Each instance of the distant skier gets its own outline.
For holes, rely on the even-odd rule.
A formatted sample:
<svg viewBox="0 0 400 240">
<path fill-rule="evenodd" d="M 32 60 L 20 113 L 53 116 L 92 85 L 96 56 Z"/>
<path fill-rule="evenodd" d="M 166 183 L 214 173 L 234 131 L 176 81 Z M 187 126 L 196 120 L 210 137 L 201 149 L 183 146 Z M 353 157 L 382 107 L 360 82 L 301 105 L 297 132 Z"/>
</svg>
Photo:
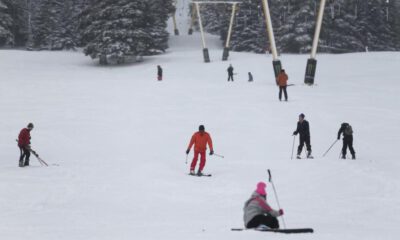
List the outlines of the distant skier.
<svg viewBox="0 0 400 240">
<path fill-rule="evenodd" d="M 210 150 L 210 155 L 214 154 L 212 141 L 211 137 L 209 133 L 205 132 L 205 127 L 202 125 L 199 126 L 199 131 L 193 134 L 188 147 L 185 154 L 189 154 L 190 150 L 194 144 L 194 157 L 191 164 L 190 169 L 190 173 L 191 175 L 195 175 L 195 169 L 198 159 L 199 154 L 200 156 L 200 165 L 197 174 L 199 176 L 201 176 L 206 162 L 206 155 L 207 145 L 209 146 Z"/>
<path fill-rule="evenodd" d="M 18 138 L 18 146 L 20 149 L 19 167 L 29 166 L 29 160 L 31 148 L 30 147 L 30 142 L 31 138 L 30 133 L 34 127 L 35 126 L 31 123 L 30 122 L 27 126 L 27 128 L 23 128 L 20 132 Z"/>
<path fill-rule="evenodd" d="M 265 192 L 266 184 L 263 182 L 259 182 L 256 189 L 251 196 L 249 200 L 247 200 L 244 206 L 244 223 L 246 228 L 269 227 L 267 228 L 278 229 L 279 227 L 279 222 L 277 217 L 282 216 L 284 213 L 283 209 L 277 210 L 272 209 L 268 204 L 266 199 L 267 195 L 266 190 Z"/>
<path fill-rule="evenodd" d="M 279 99 L 281 102 L 282 96 L 282 90 L 284 93 L 285 97 L 285 101 L 288 101 L 287 88 L 288 75 L 286 74 L 284 69 L 282 69 L 278 75 L 277 79 L 277 83 L 279 87 Z"/>
<path fill-rule="evenodd" d="M 304 144 L 306 144 L 307 150 L 307 158 L 313 158 L 311 154 L 312 153 L 310 141 L 310 134 L 309 125 L 308 121 L 304 120 L 305 116 L 302 112 L 299 116 L 299 120 L 297 124 L 297 128 L 293 133 L 293 135 L 297 135 L 299 132 L 300 136 L 300 143 L 298 147 L 297 155 L 297 159 L 301 159 L 301 157 L 300 157 Z"/>
<path fill-rule="evenodd" d="M 228 81 L 234 81 L 233 77 L 234 73 L 234 71 L 233 73 L 234 69 L 231 64 L 230 64 L 227 70 L 228 74 Z"/>
<path fill-rule="evenodd" d="M 159 64 L 157 67 L 157 77 L 158 81 L 162 81 L 163 75 L 163 70 Z"/>
<path fill-rule="evenodd" d="M 350 152 L 352 155 L 352 159 L 355 160 L 356 158 L 355 152 L 353 146 L 353 131 L 351 125 L 347 123 L 342 123 L 340 128 L 338 132 L 338 140 L 340 140 L 340 136 L 343 132 L 343 140 L 342 155 L 342 159 L 346 159 L 347 147 L 349 148 Z"/>
<path fill-rule="evenodd" d="M 248 81 L 251 82 L 253 82 L 253 76 L 251 72 L 248 72 L 248 77 L 249 77 Z"/>
</svg>

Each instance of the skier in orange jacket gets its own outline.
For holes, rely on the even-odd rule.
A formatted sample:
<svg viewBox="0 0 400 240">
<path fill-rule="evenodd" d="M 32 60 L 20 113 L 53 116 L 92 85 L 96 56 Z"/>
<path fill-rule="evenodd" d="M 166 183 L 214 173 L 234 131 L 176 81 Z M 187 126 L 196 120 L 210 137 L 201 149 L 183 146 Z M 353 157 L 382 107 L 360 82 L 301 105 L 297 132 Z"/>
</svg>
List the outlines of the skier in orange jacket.
<svg viewBox="0 0 400 240">
<path fill-rule="evenodd" d="M 185 154 L 189 154 L 190 150 L 194 144 L 194 157 L 191 164 L 190 169 L 190 173 L 191 175 L 195 175 L 195 168 L 198 160 L 198 156 L 200 153 L 200 165 L 197 174 L 199 176 L 201 176 L 206 162 L 206 157 L 207 143 L 210 149 L 210 155 L 214 154 L 212 141 L 211 137 L 209 133 L 205 132 L 205 127 L 202 125 L 199 126 L 199 131 L 193 134 L 188 147 Z"/>
</svg>

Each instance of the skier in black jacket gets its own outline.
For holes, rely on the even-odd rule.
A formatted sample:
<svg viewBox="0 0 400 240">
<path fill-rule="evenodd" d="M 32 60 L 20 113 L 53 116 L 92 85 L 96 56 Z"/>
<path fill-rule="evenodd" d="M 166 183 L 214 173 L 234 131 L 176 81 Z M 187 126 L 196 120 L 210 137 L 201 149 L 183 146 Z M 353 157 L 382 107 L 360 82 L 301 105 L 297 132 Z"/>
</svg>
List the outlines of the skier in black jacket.
<svg viewBox="0 0 400 240">
<path fill-rule="evenodd" d="M 228 74 L 228 81 L 234 81 L 233 77 L 234 73 L 233 74 L 234 69 L 231 64 L 230 65 L 227 70 Z"/>
<path fill-rule="evenodd" d="M 300 143 L 298 147 L 297 155 L 297 159 L 301 159 L 301 157 L 300 157 L 304 144 L 306 144 L 307 150 L 307 158 L 313 158 L 311 154 L 312 153 L 310 141 L 310 136 L 309 125 L 308 121 L 304 120 L 305 116 L 303 113 L 299 115 L 299 120 L 297 124 L 297 128 L 296 131 L 293 132 L 293 135 L 297 135 L 299 132 L 300 136 Z"/>
<path fill-rule="evenodd" d="M 162 81 L 163 75 L 163 70 L 159 64 L 157 67 L 157 79 L 158 81 Z"/>
<path fill-rule="evenodd" d="M 342 155 L 342 159 L 346 159 L 347 147 L 349 147 L 350 152 L 352 155 L 352 159 L 354 160 L 356 159 L 355 152 L 353 146 L 353 131 L 351 126 L 347 123 L 343 123 L 342 122 L 341 127 L 338 132 L 338 140 L 340 140 L 340 136 L 343 132 L 343 140 Z"/>
</svg>

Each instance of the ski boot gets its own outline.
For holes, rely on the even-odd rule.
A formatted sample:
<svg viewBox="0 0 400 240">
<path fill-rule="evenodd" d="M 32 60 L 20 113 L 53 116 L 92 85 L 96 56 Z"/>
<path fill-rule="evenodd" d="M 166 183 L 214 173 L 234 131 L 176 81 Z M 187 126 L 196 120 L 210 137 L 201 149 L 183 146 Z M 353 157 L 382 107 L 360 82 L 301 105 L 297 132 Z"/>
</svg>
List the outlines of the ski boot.
<svg viewBox="0 0 400 240">
<path fill-rule="evenodd" d="M 26 160 L 25 161 L 24 166 L 29 166 L 29 159 L 28 159 Z"/>
<path fill-rule="evenodd" d="M 301 157 L 299 153 L 296 158 L 299 159 L 301 159 Z"/>
<path fill-rule="evenodd" d="M 255 230 L 262 231 L 264 231 L 269 229 L 271 228 L 263 224 L 261 224 L 255 228 Z"/>
<path fill-rule="evenodd" d="M 352 154 L 352 160 L 356 160 L 356 158 L 355 154 Z"/>
<path fill-rule="evenodd" d="M 189 176 L 190 175 L 194 176 L 195 175 L 195 171 L 194 170 L 190 170 Z"/>
<path fill-rule="evenodd" d="M 19 160 L 19 167 L 24 167 L 24 163 L 23 160 Z"/>
<path fill-rule="evenodd" d="M 342 153 L 341 159 L 346 159 L 346 155 L 343 155 Z"/>
<path fill-rule="evenodd" d="M 314 158 L 311 154 L 311 150 L 309 153 L 308 151 L 307 158 L 309 159 L 313 159 Z"/>
<path fill-rule="evenodd" d="M 203 175 L 203 173 L 199 170 L 198 169 L 197 176 L 199 176 L 199 177 Z"/>
</svg>

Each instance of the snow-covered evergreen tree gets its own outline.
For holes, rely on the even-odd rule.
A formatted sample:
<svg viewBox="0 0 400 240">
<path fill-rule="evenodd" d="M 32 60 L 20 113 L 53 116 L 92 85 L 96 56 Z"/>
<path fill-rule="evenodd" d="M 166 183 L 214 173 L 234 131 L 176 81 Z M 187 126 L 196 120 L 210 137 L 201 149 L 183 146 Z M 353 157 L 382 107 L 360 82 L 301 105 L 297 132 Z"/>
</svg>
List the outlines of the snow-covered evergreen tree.
<svg viewBox="0 0 400 240">
<path fill-rule="evenodd" d="M 363 51 L 367 48 L 378 51 L 400 49 L 400 0 L 327 0 L 319 46 L 319 51 L 326 52 L 340 52 Z M 277 46 L 280 52 L 303 53 L 308 53 L 311 48 L 320 0 L 281 0 L 273 1 L 269 0 L 270 8 Z M 244 0 L 239 6 L 239 10 L 232 38 L 232 49 L 238 51 L 247 51 L 262 52 L 268 45 L 265 32 L 264 18 L 254 21 L 258 16 L 256 8 L 262 6 L 262 0 Z M 229 15 L 229 9 L 219 9 L 215 12 L 215 5 L 208 5 L 207 10 L 202 12 L 207 24 L 206 30 L 212 33 L 218 33 L 225 39 L 227 23 L 221 24 L 215 20 L 217 16 Z"/>
<path fill-rule="evenodd" d="M 28 44 L 34 49 L 45 49 L 52 50 L 73 49 L 76 45 L 72 24 L 73 17 L 74 3 L 76 1 L 70 0 L 61 1 L 47 0 L 40 0 L 35 7 L 34 17 L 32 23 L 32 35 L 30 39 L 33 41 Z"/>
<path fill-rule="evenodd" d="M 154 0 L 145 1 L 139 0 L 95 0 L 84 14 L 86 16 L 81 24 L 84 29 L 83 37 L 84 41 L 88 43 L 84 50 L 85 54 L 94 58 L 99 58 L 101 64 L 106 64 L 110 61 L 119 63 L 124 61 L 126 56 L 135 56 L 142 55 L 164 51 L 167 47 L 167 33 L 165 29 L 167 17 L 173 10 L 172 1 Z"/>
<path fill-rule="evenodd" d="M 4 1 L 0 0 L 0 47 L 5 46 L 10 46 L 14 45 L 14 34 L 12 28 L 14 24 L 11 16 L 10 13 L 9 3 Z"/>
</svg>

